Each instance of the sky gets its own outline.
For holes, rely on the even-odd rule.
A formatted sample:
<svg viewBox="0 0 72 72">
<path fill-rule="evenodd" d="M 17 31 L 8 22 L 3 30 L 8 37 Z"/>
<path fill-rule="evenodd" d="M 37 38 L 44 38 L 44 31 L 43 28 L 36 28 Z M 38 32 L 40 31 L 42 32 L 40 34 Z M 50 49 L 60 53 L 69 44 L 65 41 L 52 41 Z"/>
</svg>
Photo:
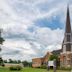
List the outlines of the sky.
<svg viewBox="0 0 72 72">
<path fill-rule="evenodd" d="M 5 41 L 2 46 L 2 52 L 1 50 L 0 54 L 3 58 L 4 59 L 10 59 L 10 58 L 18 60 L 25 60 L 30 61 L 33 59 L 31 58 L 42 57 L 49 51 L 53 51 L 54 50 L 61 49 L 61 45 L 63 40 L 65 28 L 66 19 L 67 5 L 69 2 L 70 14 L 71 17 L 72 13 L 72 1 L 70 0 L 0 0 L 0 28 L 4 29 L 3 30 L 2 36 L 5 40 Z M 72 17 L 71 19 L 71 25 L 72 23 Z"/>
</svg>

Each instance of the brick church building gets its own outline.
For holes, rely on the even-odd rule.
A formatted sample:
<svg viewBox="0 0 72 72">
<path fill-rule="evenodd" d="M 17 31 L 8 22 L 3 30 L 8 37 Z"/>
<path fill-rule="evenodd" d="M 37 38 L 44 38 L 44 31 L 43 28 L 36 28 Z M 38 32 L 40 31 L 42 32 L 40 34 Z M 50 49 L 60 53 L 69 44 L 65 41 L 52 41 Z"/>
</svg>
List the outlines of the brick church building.
<svg viewBox="0 0 72 72">
<path fill-rule="evenodd" d="M 52 52 L 53 53 L 48 53 L 42 58 L 38 58 L 32 59 L 32 64 L 33 62 L 32 67 L 39 67 L 43 64 L 46 64 L 48 62 L 48 58 L 53 54 L 58 54 L 60 63 L 60 67 L 72 67 L 72 33 L 70 20 L 69 7 L 67 7 L 67 13 L 66 22 L 66 26 L 65 30 L 64 37 L 61 50 L 57 50 Z"/>
<path fill-rule="evenodd" d="M 45 57 L 37 58 L 32 59 L 32 67 L 35 67 L 33 68 L 37 67 L 41 67 L 41 65 L 47 65 L 49 57 L 53 54 L 49 52 L 46 52 L 48 53 L 44 56 Z"/>
<path fill-rule="evenodd" d="M 72 36 L 71 25 L 70 20 L 69 7 L 67 7 L 67 12 L 66 25 L 64 37 L 62 45 L 62 50 L 60 54 L 60 66 L 63 67 L 71 67 L 72 65 Z"/>
</svg>

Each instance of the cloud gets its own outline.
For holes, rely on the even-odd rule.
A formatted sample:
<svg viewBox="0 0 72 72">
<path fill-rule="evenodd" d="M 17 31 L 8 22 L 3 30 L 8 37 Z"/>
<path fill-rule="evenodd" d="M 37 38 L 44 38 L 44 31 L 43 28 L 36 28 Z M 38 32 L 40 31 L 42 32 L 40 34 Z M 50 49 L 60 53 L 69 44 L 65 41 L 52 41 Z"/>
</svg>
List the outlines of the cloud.
<svg viewBox="0 0 72 72">
<path fill-rule="evenodd" d="M 3 48 L 2 46 L 2 52 L 1 53 L 4 58 L 5 58 L 5 56 L 9 56 L 7 57 L 6 58 L 8 59 L 12 57 L 14 59 L 18 57 L 16 56 L 21 56 L 19 58 L 23 60 L 27 59 L 27 61 L 29 56 L 30 58 L 30 60 L 35 57 L 41 57 L 48 51 L 57 50 L 55 49 L 60 49 L 61 47 L 61 45 L 63 37 L 63 32 L 64 34 L 63 30 L 60 29 L 52 30 L 49 28 L 37 28 L 33 33 L 29 32 L 31 33 L 28 32 L 28 34 L 27 31 L 25 31 L 25 33 L 21 34 L 21 33 L 14 35 L 15 33 L 11 31 L 13 34 L 13 35 L 8 34 L 9 36 L 4 43 L 3 47 L 4 46 Z M 8 38 L 12 36 L 14 38 Z M 19 37 L 22 35 L 24 37 Z M 21 58 L 23 57 L 26 59 Z M 25 35 L 26 35 L 26 37 L 24 36 Z M 14 54 L 14 58 L 13 56 Z M 26 34 L 27 33 L 27 36 Z"/>
<path fill-rule="evenodd" d="M 0 0 L 0 27 L 3 28 L 3 36 L 5 39 L 5 41 L 3 45 L 1 55 L 2 55 L 4 59 L 8 59 L 11 58 L 15 59 L 30 60 L 35 57 L 39 57 L 44 56 L 47 51 L 50 51 L 55 49 L 59 49 L 61 48 L 61 44 L 63 39 L 64 30 L 63 28 L 65 27 L 60 28 L 60 26 L 64 26 L 65 24 L 66 11 L 67 1 L 69 0 L 59 0 L 61 1 L 55 0 Z M 55 28 L 51 28 L 52 27 L 54 27 L 53 25 L 58 24 L 59 22 L 59 25 Z M 43 25 L 44 26 L 40 26 L 37 24 L 40 24 L 42 21 Z M 51 27 L 46 26 L 47 23 L 48 25 L 51 24 L 52 22 L 52 24 Z M 45 23 L 43 23 L 43 19 L 44 21 L 45 22 L 46 20 L 47 18 L 47 20 L 46 24 Z M 71 5 L 70 8 L 71 10 Z M 40 20 L 41 22 L 39 22 Z"/>
</svg>

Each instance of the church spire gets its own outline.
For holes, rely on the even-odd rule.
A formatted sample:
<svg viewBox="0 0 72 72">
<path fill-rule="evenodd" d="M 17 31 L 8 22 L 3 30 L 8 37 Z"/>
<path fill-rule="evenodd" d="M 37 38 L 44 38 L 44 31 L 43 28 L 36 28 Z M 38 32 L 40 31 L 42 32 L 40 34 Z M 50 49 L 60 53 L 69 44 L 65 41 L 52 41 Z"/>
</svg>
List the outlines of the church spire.
<svg viewBox="0 0 72 72">
<path fill-rule="evenodd" d="M 67 8 L 67 13 L 66 24 L 66 33 L 71 33 L 71 28 L 70 19 L 69 8 L 69 4 Z"/>
</svg>

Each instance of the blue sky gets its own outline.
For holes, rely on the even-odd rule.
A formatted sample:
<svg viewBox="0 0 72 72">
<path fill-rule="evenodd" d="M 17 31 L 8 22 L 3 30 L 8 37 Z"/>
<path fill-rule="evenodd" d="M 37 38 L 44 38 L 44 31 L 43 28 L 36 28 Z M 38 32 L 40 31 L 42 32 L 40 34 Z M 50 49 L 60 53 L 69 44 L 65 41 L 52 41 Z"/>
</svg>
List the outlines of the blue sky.
<svg viewBox="0 0 72 72">
<path fill-rule="evenodd" d="M 0 27 L 3 28 L 3 36 L 5 39 L 5 41 L 2 47 L 2 50 L 0 54 L 1 54 L 4 59 L 8 59 L 10 58 L 15 59 L 26 60 L 31 61 L 33 57 L 34 58 L 37 57 L 41 57 L 45 55 L 46 53 L 46 52 L 58 49 L 61 49 L 61 45 L 63 40 L 65 27 L 66 19 L 66 13 L 67 7 L 67 3 L 69 3 L 70 11 L 70 15 L 72 15 L 72 1 L 70 0 L 59 0 L 61 1 L 57 0 L 0 0 Z M 71 24 L 72 22 L 72 17 L 71 19 Z"/>
<path fill-rule="evenodd" d="M 36 21 L 35 20 L 35 25 L 39 26 L 40 27 L 47 27 L 53 29 L 57 29 L 58 28 L 63 29 L 64 27 L 63 23 L 61 23 L 60 19 L 62 18 L 60 16 L 56 16 L 56 17 L 51 18 L 51 20 L 50 20 L 46 18 L 40 19 Z"/>
</svg>

